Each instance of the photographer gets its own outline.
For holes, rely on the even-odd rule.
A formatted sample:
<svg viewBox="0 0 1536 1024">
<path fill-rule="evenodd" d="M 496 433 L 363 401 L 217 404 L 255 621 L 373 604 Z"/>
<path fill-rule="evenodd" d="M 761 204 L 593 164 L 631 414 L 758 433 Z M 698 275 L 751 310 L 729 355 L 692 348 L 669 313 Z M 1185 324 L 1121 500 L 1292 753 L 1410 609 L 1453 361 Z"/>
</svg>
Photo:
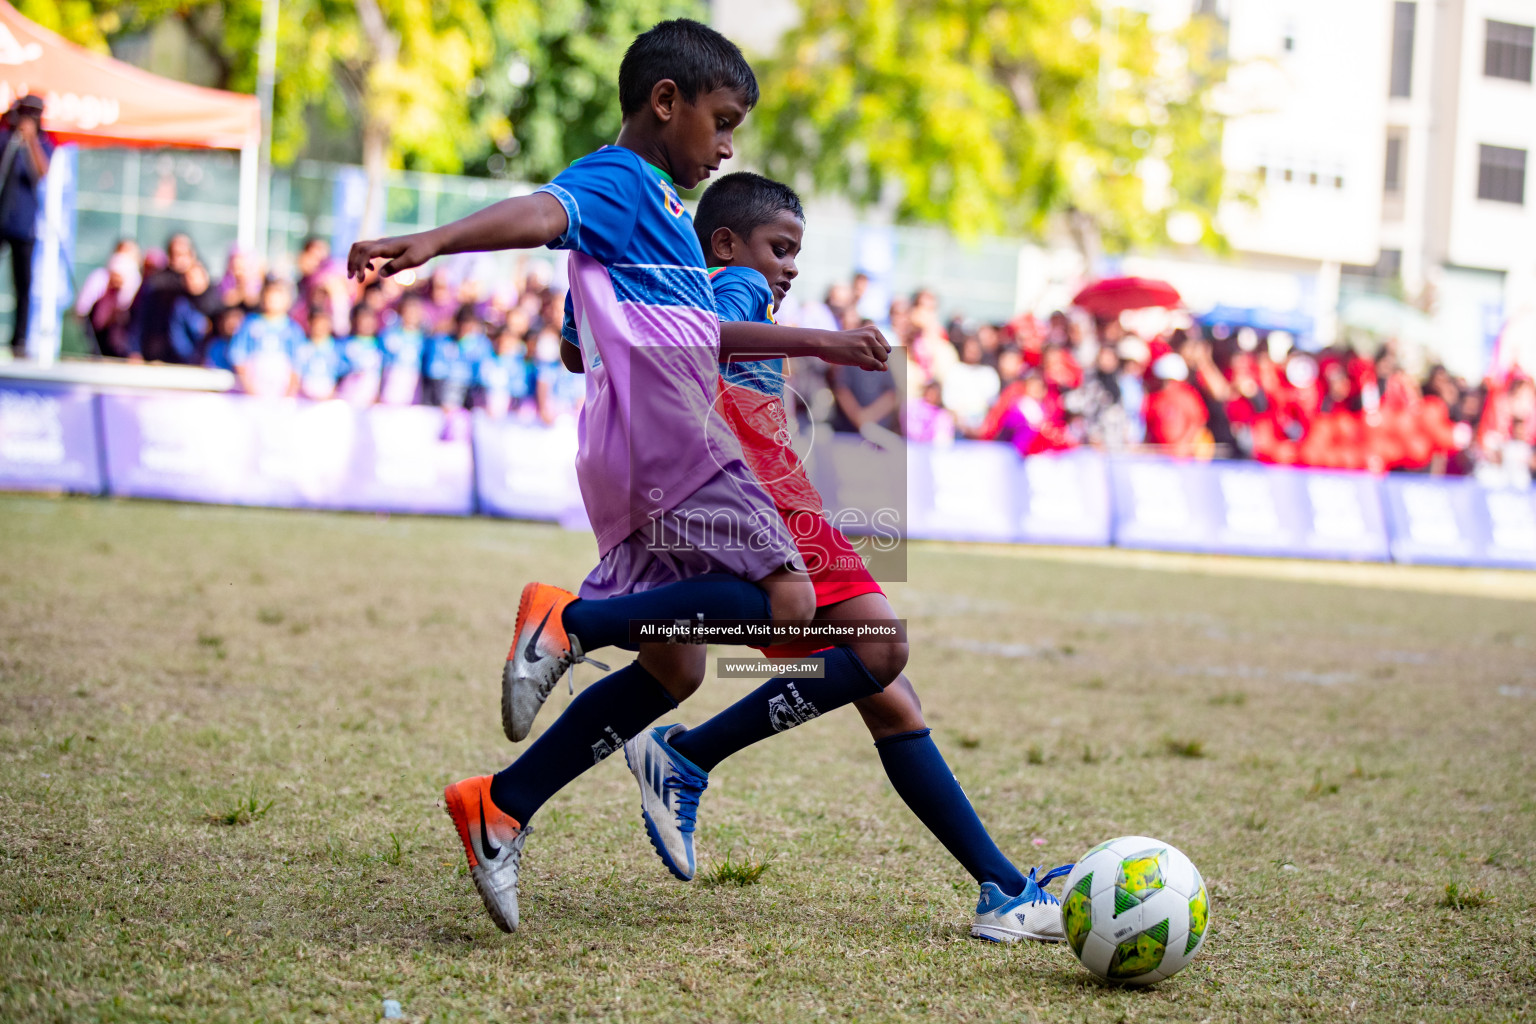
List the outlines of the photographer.
<svg viewBox="0 0 1536 1024">
<path fill-rule="evenodd" d="M 32 267 L 40 184 L 47 172 L 54 145 L 40 125 L 45 104 L 39 96 L 27 95 L 17 100 L 0 123 L 0 243 L 10 247 L 16 302 L 11 346 L 14 356 L 25 356 L 29 322 Z"/>
</svg>

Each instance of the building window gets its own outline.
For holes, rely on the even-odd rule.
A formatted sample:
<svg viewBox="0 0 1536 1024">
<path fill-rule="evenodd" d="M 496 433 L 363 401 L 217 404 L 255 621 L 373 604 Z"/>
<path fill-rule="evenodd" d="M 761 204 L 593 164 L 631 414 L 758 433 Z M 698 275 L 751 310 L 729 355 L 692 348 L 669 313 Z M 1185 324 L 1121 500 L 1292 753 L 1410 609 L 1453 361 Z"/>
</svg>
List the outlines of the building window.
<svg viewBox="0 0 1536 1024">
<path fill-rule="evenodd" d="M 1403 183 L 1402 167 L 1403 157 L 1403 137 L 1395 132 L 1387 137 L 1384 182 L 1384 191 L 1389 194 L 1396 194 L 1402 191 Z"/>
<path fill-rule="evenodd" d="M 1371 282 L 1385 282 L 1401 277 L 1402 250 L 1384 248 L 1379 250 L 1378 261 L 1373 265 L 1345 265 L 1340 268 L 1344 275 L 1355 279 L 1370 290 L 1380 290 L 1379 287 L 1371 287 Z"/>
<path fill-rule="evenodd" d="M 1397 0 L 1394 7 L 1392 51 L 1389 95 L 1393 97 L 1407 97 L 1411 95 L 1411 87 L 1416 8 L 1416 3 Z"/>
<path fill-rule="evenodd" d="M 1532 82 L 1533 37 L 1536 33 L 1534 27 L 1490 20 L 1486 21 L 1485 76 L 1527 82 Z"/>
<path fill-rule="evenodd" d="M 1478 198 L 1523 205 L 1527 157 L 1527 150 L 1485 145 L 1480 145 L 1479 151 Z"/>
</svg>

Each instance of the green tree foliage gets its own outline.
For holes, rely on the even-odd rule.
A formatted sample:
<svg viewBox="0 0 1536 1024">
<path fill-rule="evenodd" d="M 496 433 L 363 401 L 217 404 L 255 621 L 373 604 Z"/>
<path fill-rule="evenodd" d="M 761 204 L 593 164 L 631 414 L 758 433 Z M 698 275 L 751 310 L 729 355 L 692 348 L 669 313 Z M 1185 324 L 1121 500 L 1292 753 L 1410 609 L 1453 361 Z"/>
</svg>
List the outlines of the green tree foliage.
<svg viewBox="0 0 1536 1024">
<path fill-rule="evenodd" d="M 495 148 L 484 155 L 503 157 L 489 165 L 508 177 L 532 181 L 546 181 L 575 159 L 613 141 L 621 127 L 617 80 L 621 58 L 634 37 L 659 21 L 679 17 L 704 18 L 707 12 L 701 0 L 544 0 L 534 17 L 515 17 L 498 4 L 492 19 L 504 58 L 485 76 L 483 104 L 508 116 L 508 131 L 493 137 Z"/>
<path fill-rule="evenodd" d="M 484 171 L 544 181 L 574 159 L 613 139 L 619 129 L 617 70 L 624 51 L 637 33 L 668 17 L 704 15 L 698 0 L 281 0 L 274 114 L 274 160 L 286 164 L 301 154 L 316 127 L 357 140 L 365 163 L 443 172 Z M 116 36 L 147 31 L 166 19 L 175 19 L 218 69 L 215 87 L 254 92 L 262 0 L 22 0 L 47 11 L 57 31 L 100 51 Z"/>
<path fill-rule="evenodd" d="M 80 45 L 100 51 L 106 51 L 105 38 L 96 20 L 92 0 L 15 0 L 14 5 L 22 15 L 45 28 L 62 35 Z"/>
<path fill-rule="evenodd" d="M 1211 217 L 1224 188 L 1220 158 L 1220 121 L 1208 100 L 1217 75 L 1215 24 L 1199 17 L 1175 34 L 1154 32 L 1143 13 L 1090 0 L 802 0 L 802 23 L 784 38 L 778 57 L 760 68 L 764 99 L 754 116 L 760 157 L 770 173 L 849 195 L 862 203 L 893 199 L 901 219 L 944 224 L 961 233 L 1047 230 L 1054 223 L 1068 226 L 1087 251 L 1162 242 L 1172 212 L 1214 244 Z"/>
<path fill-rule="evenodd" d="M 502 18 L 530 17 L 536 10 L 531 0 L 503 0 L 494 4 L 477 0 L 281 0 L 277 72 L 274 101 L 274 160 L 286 164 L 303 151 L 312 125 L 361 137 L 366 154 L 371 130 L 382 143 L 379 158 L 393 165 L 453 172 L 463 167 L 464 142 L 505 130 L 506 120 L 472 102 L 473 82 L 498 56 L 489 13 L 496 6 Z M 65 32 L 82 43 L 150 30 L 166 18 L 178 21 L 191 42 L 203 50 L 218 70 L 214 86 L 248 93 L 255 90 L 262 0 L 93 0 L 93 17 L 73 16 Z"/>
</svg>

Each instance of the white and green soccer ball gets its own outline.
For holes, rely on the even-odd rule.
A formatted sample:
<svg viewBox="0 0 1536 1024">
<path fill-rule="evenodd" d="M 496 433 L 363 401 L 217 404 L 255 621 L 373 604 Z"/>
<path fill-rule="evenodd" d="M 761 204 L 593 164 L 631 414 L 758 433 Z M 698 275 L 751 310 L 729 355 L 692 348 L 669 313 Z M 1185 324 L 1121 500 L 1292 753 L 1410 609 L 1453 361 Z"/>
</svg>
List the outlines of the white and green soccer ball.
<svg viewBox="0 0 1536 1024">
<path fill-rule="evenodd" d="M 1087 851 L 1068 876 L 1062 901 L 1063 921 L 1068 943 L 1087 970 L 1107 982 L 1141 986 L 1164 980 L 1187 966 L 1200 951 L 1209 929 L 1209 897 L 1200 873 L 1183 853 L 1168 843 L 1147 837 L 1131 836 L 1109 840 Z"/>
</svg>

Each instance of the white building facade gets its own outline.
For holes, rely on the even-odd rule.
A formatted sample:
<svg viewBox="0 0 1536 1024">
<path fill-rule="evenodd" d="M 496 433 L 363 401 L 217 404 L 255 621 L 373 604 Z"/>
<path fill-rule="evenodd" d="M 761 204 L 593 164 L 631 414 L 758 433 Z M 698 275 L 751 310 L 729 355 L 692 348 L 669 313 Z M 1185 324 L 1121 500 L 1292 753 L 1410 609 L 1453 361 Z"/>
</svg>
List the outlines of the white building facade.
<svg viewBox="0 0 1536 1024">
<path fill-rule="evenodd" d="M 1500 332 L 1528 370 L 1536 368 L 1536 85 L 1531 64 L 1536 0 L 1125 0 L 1166 27 L 1203 11 L 1224 21 L 1231 70 L 1219 98 L 1227 114 L 1222 157 L 1232 182 L 1250 188 L 1254 201 L 1225 203 L 1217 220 L 1233 251 L 1218 258 L 1191 250 L 1127 256 L 1100 269 L 1164 277 L 1179 287 L 1196 313 L 1220 304 L 1309 319 L 1314 341 L 1328 343 L 1337 333 L 1336 309 L 1361 293 L 1387 293 L 1427 313 L 1416 321 L 1421 342 L 1456 372 L 1475 378 L 1487 370 Z M 714 19 L 723 30 L 767 50 L 797 16 L 790 0 L 715 0 Z M 1031 282 L 1026 267 L 1071 267 L 1070 259 L 1049 260 L 1027 245 L 1018 260 L 1016 307 L 1059 301 L 1065 282 Z"/>
</svg>

